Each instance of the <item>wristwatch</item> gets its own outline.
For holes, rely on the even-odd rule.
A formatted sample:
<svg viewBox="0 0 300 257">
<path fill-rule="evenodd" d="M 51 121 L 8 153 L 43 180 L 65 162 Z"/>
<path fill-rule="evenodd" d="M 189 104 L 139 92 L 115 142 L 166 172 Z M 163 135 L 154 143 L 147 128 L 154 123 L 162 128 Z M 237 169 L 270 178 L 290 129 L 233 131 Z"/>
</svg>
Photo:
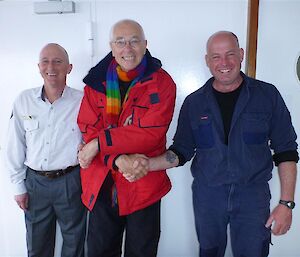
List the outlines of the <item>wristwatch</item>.
<svg viewBox="0 0 300 257">
<path fill-rule="evenodd" d="M 280 200 L 279 203 L 280 204 L 284 205 L 290 209 L 294 209 L 295 205 L 295 202 L 293 201 Z"/>
</svg>

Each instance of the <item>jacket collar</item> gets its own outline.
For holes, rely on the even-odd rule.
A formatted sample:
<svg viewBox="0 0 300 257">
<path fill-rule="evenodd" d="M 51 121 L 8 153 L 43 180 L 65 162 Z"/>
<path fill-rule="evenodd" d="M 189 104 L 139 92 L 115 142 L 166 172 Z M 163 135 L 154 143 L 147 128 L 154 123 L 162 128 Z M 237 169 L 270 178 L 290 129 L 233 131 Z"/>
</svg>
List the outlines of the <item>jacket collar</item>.
<svg viewBox="0 0 300 257">
<path fill-rule="evenodd" d="M 114 57 L 112 56 L 112 52 L 110 52 L 107 56 L 102 59 L 97 65 L 90 69 L 89 73 L 86 76 L 83 80 L 84 83 L 97 91 L 101 92 L 105 92 L 105 88 L 103 84 L 106 80 L 106 73 L 108 68 L 111 61 Z M 141 80 L 143 80 L 148 77 L 153 73 L 160 69 L 162 65 L 160 60 L 156 58 L 151 56 L 150 51 L 146 50 L 147 65 L 146 70 Z"/>
</svg>

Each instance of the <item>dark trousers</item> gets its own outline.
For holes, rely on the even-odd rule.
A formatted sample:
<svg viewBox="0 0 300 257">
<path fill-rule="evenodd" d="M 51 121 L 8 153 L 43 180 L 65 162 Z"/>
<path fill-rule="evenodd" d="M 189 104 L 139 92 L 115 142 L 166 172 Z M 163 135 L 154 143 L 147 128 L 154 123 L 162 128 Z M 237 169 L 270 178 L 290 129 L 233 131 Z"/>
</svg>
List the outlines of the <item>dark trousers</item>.
<svg viewBox="0 0 300 257">
<path fill-rule="evenodd" d="M 88 253 L 88 257 L 120 257 L 122 252 L 123 233 L 125 229 L 125 250 L 124 257 L 155 257 L 157 253 L 157 249 L 160 235 L 160 201 L 159 201 L 148 207 L 125 216 L 119 216 L 118 210 L 118 206 L 112 206 L 111 191 L 111 182 L 108 177 L 102 187 L 97 200 L 93 209 L 90 213 L 89 220 L 89 224 L 87 241 Z"/>
<path fill-rule="evenodd" d="M 61 255 L 63 257 L 84 257 L 84 246 L 86 226 L 86 210 L 81 201 L 81 186 L 80 182 L 79 165 L 72 172 L 58 178 L 52 179 L 36 174 L 28 169 L 25 183 L 29 196 L 29 207 L 25 214 L 25 219 L 27 234 L 28 257 L 54 257 L 56 227 L 57 220 L 61 229 L 63 240 Z"/>
<path fill-rule="evenodd" d="M 198 183 L 194 181 L 193 186 L 193 202 L 197 234 L 200 246 L 199 257 L 223 257 L 224 255 L 227 243 L 227 228 L 229 224 L 230 231 L 232 252 L 234 257 L 267 257 L 269 253 L 269 246 L 271 239 L 270 229 L 264 226 L 269 216 L 270 193 L 268 183 L 252 185 L 226 185 L 211 187 Z"/>
</svg>

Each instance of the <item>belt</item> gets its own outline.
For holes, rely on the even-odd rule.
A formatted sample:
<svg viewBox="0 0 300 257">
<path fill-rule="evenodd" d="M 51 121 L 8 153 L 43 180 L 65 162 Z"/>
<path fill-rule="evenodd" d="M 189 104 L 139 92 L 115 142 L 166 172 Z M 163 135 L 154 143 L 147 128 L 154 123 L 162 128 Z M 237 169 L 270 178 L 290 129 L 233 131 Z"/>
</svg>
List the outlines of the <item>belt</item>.
<svg viewBox="0 0 300 257">
<path fill-rule="evenodd" d="M 53 179 L 60 177 L 66 174 L 71 172 L 75 168 L 79 166 L 80 165 L 75 165 L 77 166 L 70 166 L 65 169 L 54 170 L 48 171 L 39 171 L 29 168 L 32 171 L 39 175 L 44 176 L 48 178 Z"/>
</svg>

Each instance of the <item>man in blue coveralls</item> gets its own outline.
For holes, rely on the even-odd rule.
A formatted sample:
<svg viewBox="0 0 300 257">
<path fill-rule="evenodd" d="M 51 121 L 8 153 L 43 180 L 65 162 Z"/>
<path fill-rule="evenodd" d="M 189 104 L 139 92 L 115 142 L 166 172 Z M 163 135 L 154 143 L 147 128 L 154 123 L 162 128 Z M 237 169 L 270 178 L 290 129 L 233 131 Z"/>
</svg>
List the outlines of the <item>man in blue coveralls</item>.
<svg viewBox="0 0 300 257">
<path fill-rule="evenodd" d="M 296 137 L 289 112 L 279 92 L 273 85 L 250 78 L 240 71 L 244 53 L 243 49 L 239 47 L 238 38 L 232 32 L 221 31 L 214 34 L 208 39 L 207 46 L 206 62 L 213 76 L 205 85 L 187 97 L 184 102 L 179 115 L 178 125 L 173 144 L 166 153 L 158 157 L 149 159 L 149 170 L 154 170 L 173 167 L 182 165 L 193 158 L 191 169 L 194 179 L 192 187 L 196 230 L 200 246 L 200 257 L 219 257 L 224 256 L 227 243 L 227 227 L 229 223 L 233 255 L 237 257 L 266 257 L 269 253 L 269 245 L 271 241 L 271 232 L 275 235 L 285 234 L 290 228 L 292 220 L 292 210 L 295 206 L 294 199 L 298 157 Z M 272 176 L 273 160 L 278 169 L 281 187 L 279 204 L 270 212 L 270 200 L 271 196 L 268 183 Z M 125 169 L 131 165 L 124 163 L 120 169 L 128 180 L 134 181 L 133 169 Z M 132 166 L 136 166 L 139 161 L 132 156 L 131 161 Z"/>
</svg>

